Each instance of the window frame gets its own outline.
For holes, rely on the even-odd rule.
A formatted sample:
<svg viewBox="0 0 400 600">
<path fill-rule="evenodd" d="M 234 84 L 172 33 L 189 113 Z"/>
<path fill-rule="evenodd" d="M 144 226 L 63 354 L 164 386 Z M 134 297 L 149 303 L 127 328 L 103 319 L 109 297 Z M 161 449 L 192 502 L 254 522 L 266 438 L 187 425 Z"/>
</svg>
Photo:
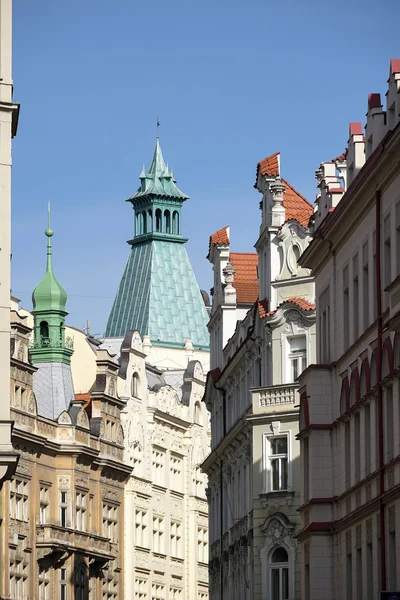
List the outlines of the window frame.
<svg viewBox="0 0 400 600">
<path fill-rule="evenodd" d="M 282 431 L 277 434 L 263 433 L 263 442 L 262 446 L 263 450 L 263 471 L 264 475 L 263 480 L 263 493 L 280 493 L 285 492 L 290 493 L 292 490 L 292 473 L 291 458 L 292 452 L 290 431 Z M 284 457 L 283 454 L 272 455 L 271 441 L 278 438 L 286 438 L 287 444 L 287 451 L 286 455 L 287 459 L 287 484 L 285 488 L 274 490 L 272 486 L 272 476 L 271 459 L 270 457 L 275 456 L 274 461 Z"/>
</svg>

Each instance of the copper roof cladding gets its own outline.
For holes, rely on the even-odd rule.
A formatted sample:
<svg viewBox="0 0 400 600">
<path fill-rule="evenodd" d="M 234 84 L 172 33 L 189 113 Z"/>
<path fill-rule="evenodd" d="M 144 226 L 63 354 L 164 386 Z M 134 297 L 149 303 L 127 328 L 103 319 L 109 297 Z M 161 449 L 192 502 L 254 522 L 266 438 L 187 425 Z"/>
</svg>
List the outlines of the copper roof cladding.
<svg viewBox="0 0 400 600">
<path fill-rule="evenodd" d="M 232 252 L 230 255 L 230 261 L 235 270 L 235 275 L 233 284 L 236 290 L 237 303 L 252 304 L 258 299 L 258 280 L 257 276 L 258 258 L 258 253 L 244 253 Z"/>
<path fill-rule="evenodd" d="M 282 180 L 286 187 L 284 194 L 284 205 L 286 213 L 285 217 L 287 221 L 291 219 L 297 220 L 303 227 L 307 227 L 310 219 L 314 211 L 312 204 L 307 200 L 289 184 L 283 177 Z"/>
</svg>

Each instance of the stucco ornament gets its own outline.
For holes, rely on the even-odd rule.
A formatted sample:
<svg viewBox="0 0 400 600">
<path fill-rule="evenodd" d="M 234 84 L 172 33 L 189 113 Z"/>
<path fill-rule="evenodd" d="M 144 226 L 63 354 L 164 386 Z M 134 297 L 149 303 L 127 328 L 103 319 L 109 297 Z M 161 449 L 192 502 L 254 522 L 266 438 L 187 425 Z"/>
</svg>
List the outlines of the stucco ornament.
<svg viewBox="0 0 400 600">
<path fill-rule="evenodd" d="M 283 513 L 275 513 L 269 516 L 260 528 L 265 537 L 264 548 L 283 545 L 297 553 L 297 540 L 293 539 L 293 534 L 294 526 Z"/>
<path fill-rule="evenodd" d="M 131 348 L 140 352 L 142 352 L 143 347 L 142 342 L 140 335 L 138 331 L 135 331 L 132 337 Z"/>
</svg>

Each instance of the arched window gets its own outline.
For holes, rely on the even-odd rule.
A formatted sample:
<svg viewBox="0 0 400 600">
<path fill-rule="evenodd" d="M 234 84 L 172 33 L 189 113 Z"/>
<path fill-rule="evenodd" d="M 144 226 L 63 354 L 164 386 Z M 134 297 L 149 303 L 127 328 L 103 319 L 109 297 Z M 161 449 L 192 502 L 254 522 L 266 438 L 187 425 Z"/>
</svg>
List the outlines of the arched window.
<svg viewBox="0 0 400 600">
<path fill-rule="evenodd" d="M 348 379 L 346 376 L 342 383 L 341 393 L 340 400 L 340 413 L 342 414 L 346 412 L 348 410 L 349 406 L 349 384 Z"/>
<path fill-rule="evenodd" d="M 167 233 L 171 233 L 171 219 L 170 212 L 169 210 L 165 210 L 164 213 L 164 231 Z"/>
<path fill-rule="evenodd" d="M 49 329 L 48 322 L 46 321 L 41 321 L 40 324 L 40 333 L 41 341 L 43 345 L 48 345 L 49 343 Z"/>
<path fill-rule="evenodd" d="M 161 232 L 162 230 L 162 213 L 160 209 L 157 209 L 155 213 L 156 225 L 156 232 Z"/>
<path fill-rule="evenodd" d="M 173 233 L 177 235 L 179 234 L 179 215 L 178 211 L 174 211 L 172 220 L 173 222 Z"/>
<path fill-rule="evenodd" d="M 75 570 L 75 580 L 74 584 L 75 592 L 75 597 L 74 595 L 75 600 L 87 600 L 88 595 L 87 592 L 87 577 L 86 568 L 82 565 Z"/>
<path fill-rule="evenodd" d="M 147 215 L 146 211 L 143 211 L 142 215 L 143 223 L 143 229 L 142 233 L 145 234 L 147 233 Z"/>
<path fill-rule="evenodd" d="M 139 378 L 138 373 L 134 373 L 131 380 L 131 395 L 134 397 L 138 397 L 138 391 Z"/>
<path fill-rule="evenodd" d="M 194 422 L 195 424 L 202 425 L 201 418 L 202 417 L 201 412 L 201 407 L 199 402 L 196 402 L 194 408 Z"/>
<path fill-rule="evenodd" d="M 289 575 L 288 554 L 284 547 L 279 547 L 272 551 L 270 562 L 270 574 L 271 596 L 271 600 L 289 600 Z"/>
<path fill-rule="evenodd" d="M 137 214 L 137 222 L 136 231 L 136 235 L 141 235 L 143 232 L 143 216 L 141 212 Z"/>
<path fill-rule="evenodd" d="M 375 387 L 377 383 L 377 377 L 376 360 L 375 353 L 374 353 L 371 358 L 370 369 L 370 382 L 371 388 Z"/>
<path fill-rule="evenodd" d="M 150 208 L 148 211 L 148 231 L 150 234 L 153 230 L 153 222 L 152 211 Z"/>
</svg>

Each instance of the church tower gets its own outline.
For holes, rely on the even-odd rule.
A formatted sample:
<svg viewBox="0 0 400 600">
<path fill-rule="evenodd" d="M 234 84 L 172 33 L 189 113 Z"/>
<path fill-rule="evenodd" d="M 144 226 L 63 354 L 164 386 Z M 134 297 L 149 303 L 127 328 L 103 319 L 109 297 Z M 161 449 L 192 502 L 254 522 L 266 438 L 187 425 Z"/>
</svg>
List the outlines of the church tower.
<svg viewBox="0 0 400 600">
<path fill-rule="evenodd" d="M 194 350 L 209 350 L 209 337 L 206 325 L 208 320 L 206 309 L 185 246 L 187 239 L 182 236 L 182 215 L 183 203 L 189 198 L 177 186 L 173 173 L 164 160 L 158 137 L 153 158 L 148 170 L 143 166 L 140 176 L 140 187 L 127 201 L 131 203 L 134 211 L 134 238 L 128 242 L 132 246 L 128 260 L 108 321 L 105 334 L 106 338 L 121 338 L 130 330 L 136 330 L 153 345 L 174 348 L 183 348 L 190 344 Z"/>
<path fill-rule="evenodd" d="M 30 350 L 30 360 L 38 369 L 34 376 L 34 389 L 37 401 L 39 414 L 49 418 L 56 419 L 63 410 L 68 410 L 70 402 L 74 400 L 74 394 L 70 362 L 73 351 L 73 339 L 65 337 L 65 325 L 67 294 L 64 288 L 54 275 L 52 261 L 52 249 L 51 238 L 54 232 L 50 227 L 50 210 L 49 208 L 48 227 L 45 232 L 47 239 L 47 262 L 46 271 L 42 279 L 33 292 L 32 296 L 34 323 L 34 337 L 32 346 Z"/>
</svg>

